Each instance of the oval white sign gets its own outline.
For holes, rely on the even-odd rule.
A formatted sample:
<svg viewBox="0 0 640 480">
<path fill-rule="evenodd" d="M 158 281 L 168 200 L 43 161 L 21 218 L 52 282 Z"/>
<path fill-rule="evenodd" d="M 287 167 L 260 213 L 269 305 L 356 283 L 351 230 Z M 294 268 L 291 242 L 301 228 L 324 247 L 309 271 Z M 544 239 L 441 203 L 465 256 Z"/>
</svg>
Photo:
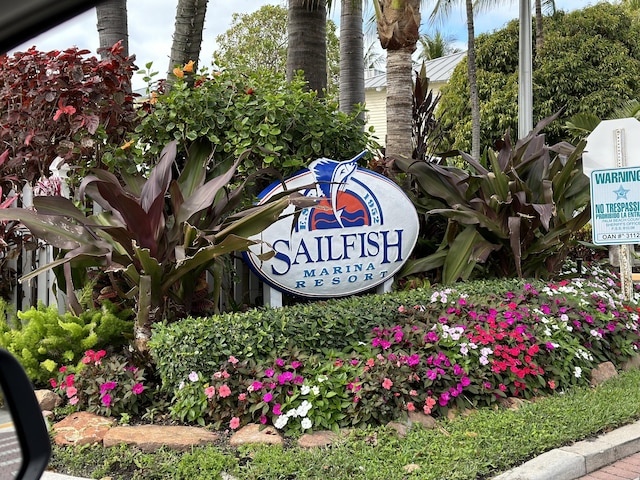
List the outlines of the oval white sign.
<svg viewBox="0 0 640 480">
<path fill-rule="evenodd" d="M 297 217 L 292 214 L 294 207 L 285 210 L 279 220 L 253 238 L 264 241 L 276 251 L 275 257 L 263 262 L 256 256 L 264 251 L 264 246 L 256 245 L 244 254 L 245 259 L 256 273 L 271 286 L 283 292 L 306 297 L 340 297 L 368 290 L 386 281 L 400 269 L 412 252 L 418 237 L 419 226 L 417 213 L 411 201 L 394 182 L 372 171 L 358 167 L 356 158 L 342 162 L 323 158 L 312 162 L 308 168 L 285 180 L 288 189 L 310 186 L 303 194 L 310 197 L 319 197 L 317 205 L 304 209 Z M 280 182 L 276 182 L 262 192 L 259 204 L 263 204 L 276 194 L 284 190 Z"/>
</svg>

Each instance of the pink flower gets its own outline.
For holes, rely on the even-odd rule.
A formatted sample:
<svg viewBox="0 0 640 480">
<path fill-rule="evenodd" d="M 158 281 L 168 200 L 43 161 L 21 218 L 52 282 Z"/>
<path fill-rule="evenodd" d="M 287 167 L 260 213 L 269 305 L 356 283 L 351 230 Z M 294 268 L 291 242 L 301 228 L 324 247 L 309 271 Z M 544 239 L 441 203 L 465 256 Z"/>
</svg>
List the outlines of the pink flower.
<svg viewBox="0 0 640 480">
<path fill-rule="evenodd" d="M 132 388 L 132 392 L 137 395 L 141 394 L 144 390 L 144 388 L 143 384 L 139 383 L 136 383 Z"/>
<path fill-rule="evenodd" d="M 108 408 L 110 407 L 112 399 L 111 398 L 110 394 L 107 393 L 102 396 L 101 401 L 104 406 Z"/>
<path fill-rule="evenodd" d="M 245 401 L 246 399 L 246 394 L 244 393 L 242 393 L 238 395 L 238 400 L 241 401 Z"/>
<path fill-rule="evenodd" d="M 67 367 L 65 366 L 61 366 L 63 367 L 60 367 L 59 371 L 62 373 L 66 372 L 67 371 Z"/>
<path fill-rule="evenodd" d="M 225 398 L 231 395 L 231 391 L 229 387 L 225 384 L 221 386 L 218 389 L 220 397 Z"/>
<path fill-rule="evenodd" d="M 55 379 L 51 378 L 50 380 L 49 378 L 49 382 L 52 388 L 56 388 L 57 386 L 57 381 Z"/>
<path fill-rule="evenodd" d="M 407 405 L 407 410 L 411 412 L 415 411 L 415 406 L 413 402 L 408 402 Z"/>
<path fill-rule="evenodd" d="M 222 377 L 225 379 L 227 379 L 231 376 L 230 375 L 225 369 L 222 373 Z"/>
<path fill-rule="evenodd" d="M 76 405 L 77 404 L 79 400 L 78 397 L 75 396 L 69 399 L 69 403 L 72 405 Z"/>
<path fill-rule="evenodd" d="M 66 376 L 65 381 L 67 387 L 70 387 L 74 385 L 74 378 L 75 378 L 74 374 L 70 374 Z"/>
<path fill-rule="evenodd" d="M 70 398 L 76 395 L 77 393 L 77 389 L 74 387 L 72 386 L 67 388 L 66 393 L 67 397 Z"/>
<path fill-rule="evenodd" d="M 388 378 L 385 377 L 384 381 L 382 383 L 383 388 L 387 389 L 388 391 L 393 386 L 393 382 Z"/>
<path fill-rule="evenodd" d="M 117 385 L 116 382 L 110 381 L 112 382 L 107 382 L 101 385 L 100 388 L 100 393 L 103 394 L 108 391 L 115 389 L 116 385 Z"/>
<path fill-rule="evenodd" d="M 400 306 L 399 308 L 398 306 L 398 312 L 400 313 L 404 313 L 406 309 L 405 308 L 404 306 Z"/>
<path fill-rule="evenodd" d="M 281 358 L 277 358 L 279 359 L 276 359 L 276 363 L 279 367 L 283 367 L 284 366 L 284 362 Z"/>
<path fill-rule="evenodd" d="M 294 369 L 296 369 L 302 366 L 302 363 L 298 361 L 294 361 L 291 363 L 291 367 Z"/>
<path fill-rule="evenodd" d="M 265 403 L 269 403 L 273 398 L 273 395 L 269 392 L 264 395 L 262 399 Z"/>
<path fill-rule="evenodd" d="M 259 421 L 260 419 L 260 423 L 264 425 L 265 424 L 267 423 L 267 417 L 265 415 L 261 415 Z"/>
<path fill-rule="evenodd" d="M 269 378 L 273 377 L 273 376 L 275 373 L 276 372 L 272 369 L 268 369 L 266 370 L 265 371 L 265 376 Z"/>
<path fill-rule="evenodd" d="M 275 404 L 273 407 L 272 411 L 274 415 L 280 415 L 282 414 L 281 409 L 281 404 Z"/>
<path fill-rule="evenodd" d="M 253 390 L 253 391 L 257 391 L 263 388 L 263 384 L 261 382 L 257 381 L 254 381 L 251 386 Z"/>
<path fill-rule="evenodd" d="M 238 428 L 240 424 L 240 419 L 237 417 L 233 417 L 230 422 L 230 428 L 234 430 Z"/>
<path fill-rule="evenodd" d="M 411 390 L 409 393 L 410 396 L 417 396 L 417 391 L 415 390 Z"/>
<path fill-rule="evenodd" d="M 215 394 L 215 387 L 211 386 L 204 388 L 204 392 L 208 399 L 212 399 Z"/>
<path fill-rule="evenodd" d="M 230 363 L 234 365 L 238 363 L 239 362 L 238 359 L 233 356 L 229 356 L 228 360 Z"/>
<path fill-rule="evenodd" d="M 373 358 L 369 358 L 366 363 L 367 366 L 371 368 L 375 366 L 375 360 Z"/>
</svg>

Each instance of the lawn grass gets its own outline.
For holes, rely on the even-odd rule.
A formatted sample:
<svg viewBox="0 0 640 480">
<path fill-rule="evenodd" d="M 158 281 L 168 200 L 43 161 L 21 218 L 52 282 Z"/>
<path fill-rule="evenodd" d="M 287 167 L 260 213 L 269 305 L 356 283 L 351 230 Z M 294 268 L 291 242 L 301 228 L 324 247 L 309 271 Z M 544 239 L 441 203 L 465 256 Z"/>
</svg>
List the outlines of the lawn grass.
<svg viewBox="0 0 640 480">
<path fill-rule="evenodd" d="M 153 454 L 143 453 L 134 448 L 121 446 L 108 449 L 97 446 L 77 448 L 55 446 L 51 466 L 56 471 L 95 478 L 109 476 L 113 479 L 187 479 L 192 480 L 222 478 L 251 479 L 412 479 L 432 480 L 479 479 L 489 478 L 518 465 L 546 451 L 605 432 L 640 418 L 640 371 L 632 369 L 596 388 L 581 387 L 524 404 L 517 410 L 483 408 L 466 417 L 439 420 L 440 429 L 427 430 L 414 426 L 405 438 L 401 438 L 391 429 L 381 427 L 355 431 L 329 448 L 303 449 L 298 447 L 246 446 L 236 449 L 223 445 L 195 448 L 189 453 L 177 453 L 163 449 Z M 404 469 L 409 465 L 418 465 L 419 469 L 410 473 Z"/>
</svg>

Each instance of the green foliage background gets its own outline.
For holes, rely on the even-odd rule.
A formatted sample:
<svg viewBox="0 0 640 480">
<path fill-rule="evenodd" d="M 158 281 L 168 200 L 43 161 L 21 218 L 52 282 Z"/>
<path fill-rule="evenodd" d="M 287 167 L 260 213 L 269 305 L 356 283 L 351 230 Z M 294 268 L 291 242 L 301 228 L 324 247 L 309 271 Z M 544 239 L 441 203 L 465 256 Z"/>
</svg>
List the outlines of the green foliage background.
<svg viewBox="0 0 640 480">
<path fill-rule="evenodd" d="M 359 111 L 349 115 L 339 112 L 337 103 L 326 99 L 320 100 L 315 92 L 307 91 L 305 82 L 300 78 L 287 83 L 282 75 L 264 70 L 250 73 L 229 70 L 208 76 L 197 76 L 192 84 L 184 79 L 176 82 L 167 94 L 158 97 L 157 102 L 140 110 L 141 123 L 136 129 L 135 138 L 144 151 L 157 154 L 162 146 L 175 139 L 183 148 L 182 155 L 194 148 L 212 151 L 214 168 L 228 167 L 246 150 L 251 149 L 251 154 L 238 166 L 238 174 L 245 175 L 265 167 L 274 167 L 284 176 L 294 173 L 308 164 L 313 158 L 324 157 L 340 160 L 351 158 L 373 144 L 370 135 L 364 131 L 364 121 L 358 117 Z"/>
<path fill-rule="evenodd" d="M 564 108 L 563 117 L 567 118 L 582 112 L 594 113 L 604 120 L 618 107 L 627 100 L 640 98 L 640 46 L 637 40 L 640 35 L 640 23 L 632 19 L 622 6 L 603 2 L 597 5 L 568 13 L 560 12 L 544 19 L 545 42 L 543 51 L 534 51 L 533 76 L 534 124 Z M 479 35 L 476 40 L 478 90 L 481 107 L 481 146 L 490 146 L 509 129 L 515 134 L 517 130 L 518 58 L 518 21 L 512 21 L 505 28 L 494 33 Z M 471 150 L 471 123 L 466 62 L 461 62 L 455 70 L 449 83 L 443 90 L 441 105 L 441 118 L 450 131 L 451 147 L 466 151 Z M 545 129 L 549 145 L 570 137 L 560 123 L 556 122 Z"/>
</svg>

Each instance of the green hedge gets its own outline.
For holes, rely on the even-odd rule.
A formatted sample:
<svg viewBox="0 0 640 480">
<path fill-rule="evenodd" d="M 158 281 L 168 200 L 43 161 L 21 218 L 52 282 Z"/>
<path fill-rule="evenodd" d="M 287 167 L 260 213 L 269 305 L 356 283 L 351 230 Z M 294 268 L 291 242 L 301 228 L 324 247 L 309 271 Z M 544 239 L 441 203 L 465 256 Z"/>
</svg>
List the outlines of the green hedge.
<svg viewBox="0 0 640 480">
<path fill-rule="evenodd" d="M 150 346 L 164 388 L 172 392 L 194 369 L 207 377 L 218 371 L 220 365 L 231 355 L 241 359 L 252 358 L 258 361 L 267 359 L 276 354 L 299 351 L 307 355 L 327 354 L 358 349 L 360 342 L 365 342 L 373 327 L 393 326 L 397 321 L 397 310 L 400 305 L 413 305 L 429 302 L 434 291 L 428 288 L 380 295 L 367 295 L 302 304 L 275 309 L 271 308 L 256 309 L 243 313 L 228 313 L 208 318 L 188 318 L 175 323 L 155 325 Z M 477 282 L 455 285 L 458 292 L 466 288 L 471 296 L 481 293 L 486 300 L 486 291 L 498 294 L 514 288 L 519 280 L 499 281 Z"/>
</svg>

